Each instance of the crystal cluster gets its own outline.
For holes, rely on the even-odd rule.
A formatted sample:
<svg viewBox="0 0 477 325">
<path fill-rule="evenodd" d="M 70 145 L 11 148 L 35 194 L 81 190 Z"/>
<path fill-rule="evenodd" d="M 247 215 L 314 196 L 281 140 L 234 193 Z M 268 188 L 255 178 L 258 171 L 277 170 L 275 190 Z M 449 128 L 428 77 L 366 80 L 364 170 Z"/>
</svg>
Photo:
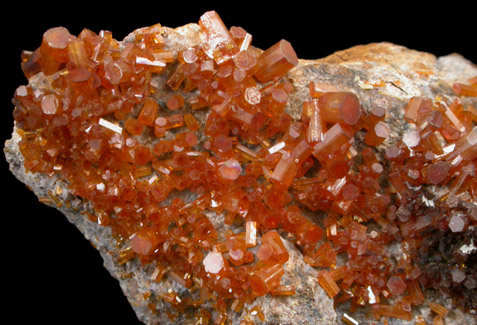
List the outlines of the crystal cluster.
<svg viewBox="0 0 477 325">
<path fill-rule="evenodd" d="M 319 270 L 316 281 L 337 304 L 350 300 L 352 311 L 369 305 L 375 318 L 389 317 L 411 320 L 413 307 L 426 303 L 422 288 L 430 284 L 420 264 L 427 237 L 435 232 L 459 234 L 471 231 L 477 222 L 477 184 L 475 175 L 477 152 L 477 110 L 456 100 L 449 102 L 441 98 L 411 97 L 403 115 L 409 126 L 399 141 L 377 150 L 393 133 L 386 120 L 386 107 L 366 111 L 356 94 L 311 80 L 309 97 L 303 99 L 301 119 L 293 120 L 286 108 L 294 87 L 284 77 L 299 61 L 289 41 L 282 40 L 263 52 L 251 46 L 252 36 L 240 27 L 227 28 L 215 11 L 205 13 L 198 21 L 204 36 L 204 43 L 177 52 L 167 47 L 157 25 L 140 30 L 131 41 L 121 44 L 106 30 L 97 34 L 85 28 L 77 37 L 61 26 L 47 30 L 37 51 L 22 53 L 22 69 L 31 84 L 17 88 L 14 97 L 14 116 L 21 139 L 20 146 L 27 171 L 56 175 L 67 182 L 71 193 L 92 203 L 93 211 L 86 217 L 111 228 L 121 248 L 117 263 L 126 263 L 135 257 L 156 267 L 150 278 L 158 282 L 166 276 L 188 289 L 186 296 L 171 292 L 154 292 L 155 297 L 171 305 L 179 314 L 192 306 L 201 322 L 225 323 L 230 312 L 238 312 L 260 295 L 294 295 L 295 288 L 281 282 L 289 255 L 282 238 L 287 238 L 300 249 L 306 262 Z M 452 266 L 451 281 L 471 292 L 476 292 L 477 277 L 463 263 Z M 453 86 L 458 96 L 477 96 L 477 78 Z M 228 230 L 213 224 L 207 215 L 211 212 L 221 217 Z M 264 317 L 259 306 L 252 308 L 244 324 L 251 323 L 253 316 Z M 400 242 L 402 256 L 391 256 L 389 246 Z M 193 193 L 195 198 L 186 202 L 175 194 L 185 192 Z M 435 302 L 430 308 L 441 318 L 447 315 Z M 165 76 L 165 85 L 158 83 L 157 75 Z M 215 311 L 201 307 L 207 302 Z M 355 321 L 346 314 L 345 322 Z M 197 117 L 206 112 L 206 119 Z"/>
</svg>

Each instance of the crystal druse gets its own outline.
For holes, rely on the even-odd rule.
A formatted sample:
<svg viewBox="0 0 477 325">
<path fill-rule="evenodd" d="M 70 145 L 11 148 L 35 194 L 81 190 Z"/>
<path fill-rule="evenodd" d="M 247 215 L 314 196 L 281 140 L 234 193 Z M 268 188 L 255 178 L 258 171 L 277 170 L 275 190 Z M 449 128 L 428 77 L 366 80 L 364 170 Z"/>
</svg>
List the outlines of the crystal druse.
<svg viewBox="0 0 477 325">
<path fill-rule="evenodd" d="M 477 97 L 477 77 L 454 84 L 455 98 L 410 96 L 402 117 L 408 126 L 396 142 L 377 150 L 394 132 L 387 118 L 387 107 L 366 108 L 356 93 L 331 84 L 310 80 L 308 93 L 300 105 L 301 117 L 293 118 L 285 108 L 294 89 L 286 74 L 300 62 L 290 42 L 282 39 L 265 51 L 252 47 L 252 36 L 240 27 L 227 28 L 215 11 L 201 15 L 199 23 L 203 38 L 201 44 L 178 51 L 168 47 L 157 25 L 139 30 L 126 42 L 117 42 L 107 30 L 97 34 L 85 28 L 77 37 L 61 26 L 45 31 L 40 47 L 33 52 L 23 51 L 21 67 L 30 84 L 18 87 L 13 98 L 16 129 L 21 138 L 19 145 L 26 170 L 64 179 L 71 194 L 91 203 L 92 210 L 83 217 L 110 228 L 120 248 L 118 265 L 138 258 L 143 265 L 154 265 L 151 281 L 159 282 L 167 276 L 188 290 L 181 294 L 172 291 L 150 292 L 156 299 L 171 305 L 170 320 L 192 307 L 191 317 L 201 323 L 225 324 L 230 317 L 263 296 L 292 296 L 297 288 L 282 281 L 289 255 L 283 238 L 297 245 L 305 262 L 317 270 L 315 279 L 336 305 L 350 301 L 350 309 L 370 308 L 370 318 L 412 320 L 414 309 L 427 304 L 437 325 L 446 317 L 449 310 L 437 302 L 427 301 L 425 291 L 439 288 L 454 298 L 469 313 L 477 310 L 476 234 L 477 202 L 477 109 L 458 100 L 463 97 Z M 427 262 L 442 254 L 442 244 L 456 252 L 453 242 L 461 242 L 474 249 L 438 260 L 438 270 Z M 267 320 L 259 305 L 255 305 L 241 321 L 245 324 Z M 206 212 L 221 216 L 227 230 L 218 229 Z M 399 242 L 404 255 L 393 256 L 389 247 Z M 342 321 L 354 325 L 356 321 L 346 313 Z M 438 245 L 441 234 L 453 239 Z M 184 192 L 193 193 L 189 201 L 179 195 Z"/>
</svg>

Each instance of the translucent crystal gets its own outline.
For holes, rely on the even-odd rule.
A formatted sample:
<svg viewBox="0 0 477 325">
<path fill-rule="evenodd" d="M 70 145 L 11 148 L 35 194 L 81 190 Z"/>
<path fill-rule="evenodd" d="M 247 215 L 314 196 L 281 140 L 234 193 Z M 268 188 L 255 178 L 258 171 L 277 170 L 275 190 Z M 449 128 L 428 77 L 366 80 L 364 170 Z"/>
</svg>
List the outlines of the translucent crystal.
<svg viewBox="0 0 477 325">
<path fill-rule="evenodd" d="M 318 279 L 320 285 L 325 291 L 330 298 L 334 297 L 339 293 L 340 289 L 339 287 L 328 272 L 324 272 Z"/>
<path fill-rule="evenodd" d="M 255 87 L 249 87 L 245 89 L 244 97 L 247 103 L 248 103 L 251 105 L 257 105 L 260 103 L 261 99 L 261 94 L 259 90 Z"/>
<path fill-rule="evenodd" d="M 149 126 L 153 126 L 155 121 L 158 110 L 158 105 L 156 101 L 150 99 L 145 102 L 137 119 L 139 122 L 145 125 Z"/>
<path fill-rule="evenodd" d="M 274 78 L 283 76 L 291 69 L 298 64 L 298 59 L 292 46 L 287 40 L 282 40 L 277 43 L 265 51 L 259 56 L 257 64 L 257 69 L 254 75 L 259 81 L 263 83 L 271 80 Z"/>
<path fill-rule="evenodd" d="M 132 248 L 132 250 L 138 254 L 144 255 L 148 255 L 152 253 L 156 247 L 157 243 L 157 241 L 150 233 L 146 231 L 147 232 L 141 232 L 135 233 L 132 237 L 130 241 L 130 244 Z"/>
<path fill-rule="evenodd" d="M 239 69 L 241 69 L 245 71 L 251 70 L 253 68 L 257 65 L 257 58 L 254 52 L 249 50 L 243 50 L 238 53 L 233 59 L 235 66 Z"/>
<path fill-rule="evenodd" d="M 66 49 L 68 44 L 71 40 L 72 36 L 66 28 L 62 27 L 55 27 L 48 30 L 43 34 L 43 38 L 42 43 L 40 49 L 40 57 L 41 67 L 46 76 L 57 72 L 61 64 L 67 60 L 67 51 Z"/>
<path fill-rule="evenodd" d="M 247 246 L 252 247 L 256 245 L 257 239 L 257 223 L 254 221 L 247 221 L 246 224 L 246 237 L 245 241 Z"/>
<path fill-rule="evenodd" d="M 321 115 L 326 123 L 331 123 L 344 122 L 350 125 L 355 125 L 358 121 L 361 115 L 361 110 L 359 100 L 355 94 L 348 92 L 328 92 L 319 98 L 319 106 L 321 111 Z"/>
<path fill-rule="evenodd" d="M 420 97 L 412 97 L 409 101 L 405 109 L 405 116 L 404 114 L 405 119 L 409 121 L 410 122 L 416 122 L 419 114 L 419 109 L 424 100 L 424 98 Z"/>
<path fill-rule="evenodd" d="M 206 36 L 207 40 L 205 44 L 205 52 L 210 58 L 214 59 L 216 63 L 220 64 L 232 58 L 239 50 L 236 45 L 232 37 L 219 15 L 214 11 L 210 11 L 203 14 L 200 18 L 199 24 Z"/>
<path fill-rule="evenodd" d="M 263 296 L 274 288 L 279 284 L 282 277 L 284 273 L 283 267 L 279 264 L 271 264 L 273 265 L 263 267 L 254 272 L 254 273 L 250 278 L 250 285 L 254 294 L 258 296 Z"/>
<path fill-rule="evenodd" d="M 271 180 L 282 186 L 286 188 L 290 186 L 296 174 L 298 167 L 295 161 L 295 157 L 294 157 L 289 153 L 284 153 L 281 158 L 274 170 L 271 176 Z"/>
<path fill-rule="evenodd" d="M 269 231 L 262 236 L 262 243 L 257 253 L 257 258 L 261 261 L 268 264 L 283 264 L 288 261 L 289 255 L 280 237 L 276 231 Z"/>
<path fill-rule="evenodd" d="M 307 134 L 307 139 L 309 143 L 312 143 L 322 141 L 324 136 L 325 126 L 321 116 L 320 110 L 318 104 L 318 100 L 314 99 L 316 100 L 308 101 L 303 103 L 304 107 L 304 110 L 309 111 L 309 117 L 310 119 Z"/>
<path fill-rule="evenodd" d="M 313 154 L 320 160 L 325 159 L 333 152 L 340 149 L 344 145 L 350 140 L 352 136 L 352 132 L 347 127 L 340 124 L 341 123 L 337 123 L 324 133 L 323 141 L 317 143 L 314 148 Z"/>
<path fill-rule="evenodd" d="M 337 86 L 329 84 L 318 82 L 310 82 L 309 88 L 309 92 L 310 96 L 314 98 L 318 98 L 322 96 L 324 93 L 329 92 L 339 92 L 339 88 Z"/>
<path fill-rule="evenodd" d="M 433 302 L 429 302 L 428 305 L 431 310 L 439 315 L 439 316 L 444 317 L 447 315 L 448 311 L 448 309 L 440 304 Z"/>
<path fill-rule="evenodd" d="M 378 319 L 382 316 L 390 317 L 394 318 L 401 319 L 408 321 L 412 321 L 412 316 L 411 312 L 403 310 L 400 306 L 393 306 L 387 305 L 380 304 L 376 305 L 373 305 L 373 315 Z"/>
</svg>

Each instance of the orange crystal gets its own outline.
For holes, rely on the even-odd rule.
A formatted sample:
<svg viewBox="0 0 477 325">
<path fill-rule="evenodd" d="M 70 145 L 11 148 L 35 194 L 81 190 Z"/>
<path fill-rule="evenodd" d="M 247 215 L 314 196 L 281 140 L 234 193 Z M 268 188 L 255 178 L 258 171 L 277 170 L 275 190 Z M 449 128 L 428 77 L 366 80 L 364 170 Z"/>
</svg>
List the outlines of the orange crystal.
<svg viewBox="0 0 477 325">
<path fill-rule="evenodd" d="M 257 222 L 253 221 L 247 221 L 246 224 L 246 237 L 245 241 L 247 246 L 250 247 L 252 247 L 256 245 L 257 239 Z"/>
<path fill-rule="evenodd" d="M 153 126 L 158 110 L 159 106 L 158 106 L 157 102 L 151 99 L 149 99 L 145 101 L 145 102 L 137 119 L 139 122 L 147 126 Z"/>
<path fill-rule="evenodd" d="M 405 109 L 405 116 L 404 114 L 405 119 L 409 121 L 410 122 L 416 122 L 419 114 L 419 110 L 424 100 L 422 97 L 412 97 L 409 101 Z"/>
<path fill-rule="evenodd" d="M 185 114 L 183 118 L 184 122 L 189 129 L 189 130 L 193 131 L 197 131 L 198 130 L 200 126 L 199 123 L 196 118 L 192 114 L 188 113 L 186 114 Z"/>
<path fill-rule="evenodd" d="M 143 255 L 147 255 L 151 254 L 156 247 L 157 243 L 157 239 L 149 232 L 138 232 L 133 235 L 130 241 L 130 244 L 132 248 L 132 250 L 138 254 Z"/>
<path fill-rule="evenodd" d="M 341 149 L 343 145 L 345 145 L 349 142 L 352 137 L 352 131 L 346 126 L 337 122 L 336 124 L 325 132 L 323 137 L 323 141 L 317 143 L 314 148 L 313 155 L 320 160 L 326 160 L 333 152 Z"/>
<path fill-rule="evenodd" d="M 433 318 L 433 325 L 444 325 L 444 322 L 441 316 L 437 315 Z"/>
<path fill-rule="evenodd" d="M 47 75 L 57 72 L 61 64 L 67 60 L 67 45 L 72 40 L 72 36 L 66 28 L 62 27 L 56 27 L 48 30 L 44 33 L 42 43 L 40 49 L 40 62 L 43 72 Z"/>
<path fill-rule="evenodd" d="M 431 310 L 437 314 L 442 317 L 446 317 L 448 312 L 448 309 L 445 307 L 437 303 L 433 302 L 429 302 L 428 305 L 428 306 Z"/>
<path fill-rule="evenodd" d="M 403 310 L 402 307 L 398 306 L 394 306 L 386 305 L 378 304 L 380 305 L 374 305 L 373 308 L 373 315 L 374 315 L 376 319 L 378 319 L 382 316 L 390 317 L 394 318 L 401 319 L 408 321 L 412 321 L 412 314 L 408 311 Z"/>
<path fill-rule="evenodd" d="M 238 49 L 230 33 L 219 16 L 215 11 L 210 11 L 203 14 L 200 19 L 199 24 L 206 36 L 207 40 L 204 46 L 204 52 L 218 64 L 222 63 L 233 57 L 238 51 Z"/>
<path fill-rule="evenodd" d="M 401 277 L 397 276 L 392 276 L 394 277 L 390 277 L 387 283 L 387 286 L 393 295 L 402 295 L 404 292 L 406 288 L 406 284 L 402 279 Z"/>
<path fill-rule="evenodd" d="M 337 86 L 329 84 L 318 82 L 310 82 L 309 88 L 309 92 L 310 96 L 314 98 L 318 98 L 328 92 L 339 92 L 339 88 Z"/>
<path fill-rule="evenodd" d="M 254 294 L 258 296 L 262 296 L 269 292 L 279 284 L 282 277 L 284 273 L 283 267 L 279 264 L 274 264 L 266 267 L 266 265 L 256 271 L 249 279 L 252 290 Z"/>
<path fill-rule="evenodd" d="M 290 285 L 279 285 L 272 289 L 270 293 L 273 295 L 281 295 L 290 296 L 295 295 L 296 291 L 294 287 Z"/>
<path fill-rule="evenodd" d="M 237 160 L 233 159 L 230 159 L 222 163 L 218 170 L 222 178 L 229 180 L 236 180 L 239 176 L 242 171 L 241 165 L 240 164 Z"/>
<path fill-rule="evenodd" d="M 178 94 L 177 94 L 170 96 L 167 101 L 167 104 L 166 104 L 169 110 L 176 110 L 182 107 L 183 106 L 185 101 L 182 95 Z"/>
<path fill-rule="evenodd" d="M 455 83 L 453 86 L 454 90 L 458 95 L 474 97 L 477 97 L 477 84 L 470 85 L 461 83 Z"/>
<path fill-rule="evenodd" d="M 303 103 L 304 108 L 303 109 L 308 112 L 309 116 L 308 116 L 310 120 L 307 133 L 307 139 L 309 143 L 313 143 L 318 142 L 323 140 L 325 129 L 324 120 L 323 122 L 321 112 L 318 103 L 317 99 L 311 101 L 307 101 Z"/>
<path fill-rule="evenodd" d="M 132 118 L 127 120 L 126 121 L 124 126 L 127 131 L 133 135 L 141 135 L 144 129 L 144 125 L 137 120 L 137 119 Z"/>
<path fill-rule="evenodd" d="M 268 264 L 285 264 L 288 260 L 289 256 L 288 252 L 283 243 L 280 237 L 276 231 L 271 230 L 266 233 L 262 236 L 262 243 L 257 253 L 257 258 L 261 261 Z"/>
<path fill-rule="evenodd" d="M 317 277 L 320 285 L 325 291 L 330 298 L 332 298 L 336 296 L 340 291 L 339 287 L 328 272 L 324 272 L 321 276 Z"/>
<path fill-rule="evenodd" d="M 344 122 L 349 125 L 355 125 L 358 121 L 361 115 L 361 109 L 359 101 L 355 94 L 347 92 L 329 92 L 321 96 L 318 103 L 323 120 L 328 123 Z"/>
<path fill-rule="evenodd" d="M 26 59 L 21 63 L 21 67 L 24 74 L 28 79 L 42 70 L 40 63 L 40 59 L 41 55 L 40 53 L 40 49 L 37 49 L 36 51 L 28 53 Z M 25 55 L 25 50 L 24 53 Z"/>
<path fill-rule="evenodd" d="M 295 157 L 289 153 L 283 153 L 280 160 L 276 166 L 271 176 L 271 180 L 284 187 L 289 187 L 295 177 L 298 170 L 298 166 L 295 161 Z"/>
<path fill-rule="evenodd" d="M 258 57 L 257 70 L 254 75 L 261 83 L 266 82 L 278 77 L 282 77 L 291 69 L 298 64 L 298 58 L 293 48 L 289 42 L 285 40 L 282 40 L 277 43 L 265 51 Z"/>
</svg>

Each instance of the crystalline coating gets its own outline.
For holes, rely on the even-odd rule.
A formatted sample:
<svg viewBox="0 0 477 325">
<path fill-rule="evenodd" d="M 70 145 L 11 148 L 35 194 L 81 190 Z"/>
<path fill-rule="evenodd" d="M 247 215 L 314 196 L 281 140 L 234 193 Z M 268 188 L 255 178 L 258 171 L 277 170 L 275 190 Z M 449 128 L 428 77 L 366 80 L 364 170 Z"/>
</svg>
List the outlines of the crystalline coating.
<svg viewBox="0 0 477 325">
<path fill-rule="evenodd" d="M 84 30 L 76 37 L 60 26 L 46 31 L 38 50 L 22 52 L 22 70 L 32 84 L 16 88 L 14 117 L 26 170 L 62 179 L 71 194 L 89 203 L 88 219 L 110 229 L 120 248 L 116 261 L 120 266 L 137 257 L 143 267 L 152 263 L 151 282 L 172 281 L 185 291 L 150 292 L 151 301 L 166 302 L 175 313 L 193 309 L 201 323 L 229 321 L 229 309 L 238 314 L 258 297 L 271 294 L 282 300 L 301 291 L 288 284 L 290 252 L 285 248 L 294 243 L 300 250 L 304 262 L 319 269 L 314 279 L 336 304 L 350 300 L 352 310 L 370 304 L 376 320 L 386 316 L 410 321 L 414 307 L 425 303 L 424 285 L 474 291 L 476 283 L 467 270 L 473 266 L 462 260 L 446 268 L 446 281 L 429 277 L 430 248 L 420 249 L 437 234 L 466 236 L 475 224 L 475 168 L 477 136 L 475 108 L 462 101 L 413 97 L 400 109 L 360 102 L 358 95 L 316 80 L 304 86 L 310 97 L 297 104 L 301 84 L 286 76 L 299 62 L 291 44 L 283 39 L 262 53 L 251 45 L 252 36 L 239 26 L 228 30 L 216 12 L 209 11 L 200 18 L 200 43 L 177 50 L 157 25 L 136 31 L 123 43 L 114 40 L 111 32 Z M 477 83 L 475 78 L 453 85 L 458 96 L 470 96 Z M 464 259 L 472 253 L 473 242 L 466 241 L 455 256 Z M 441 321 L 448 311 L 444 306 L 428 303 Z M 404 256 L 392 259 L 390 249 L 399 240 Z M 264 320 L 265 316 L 258 304 L 245 314 Z M 40 202 L 62 204 L 53 191 L 51 197 L 40 198 Z M 402 117 L 406 132 L 393 128 Z M 355 323 L 348 315 L 343 322 Z M 382 302 L 391 298 L 394 306 Z"/>
</svg>

